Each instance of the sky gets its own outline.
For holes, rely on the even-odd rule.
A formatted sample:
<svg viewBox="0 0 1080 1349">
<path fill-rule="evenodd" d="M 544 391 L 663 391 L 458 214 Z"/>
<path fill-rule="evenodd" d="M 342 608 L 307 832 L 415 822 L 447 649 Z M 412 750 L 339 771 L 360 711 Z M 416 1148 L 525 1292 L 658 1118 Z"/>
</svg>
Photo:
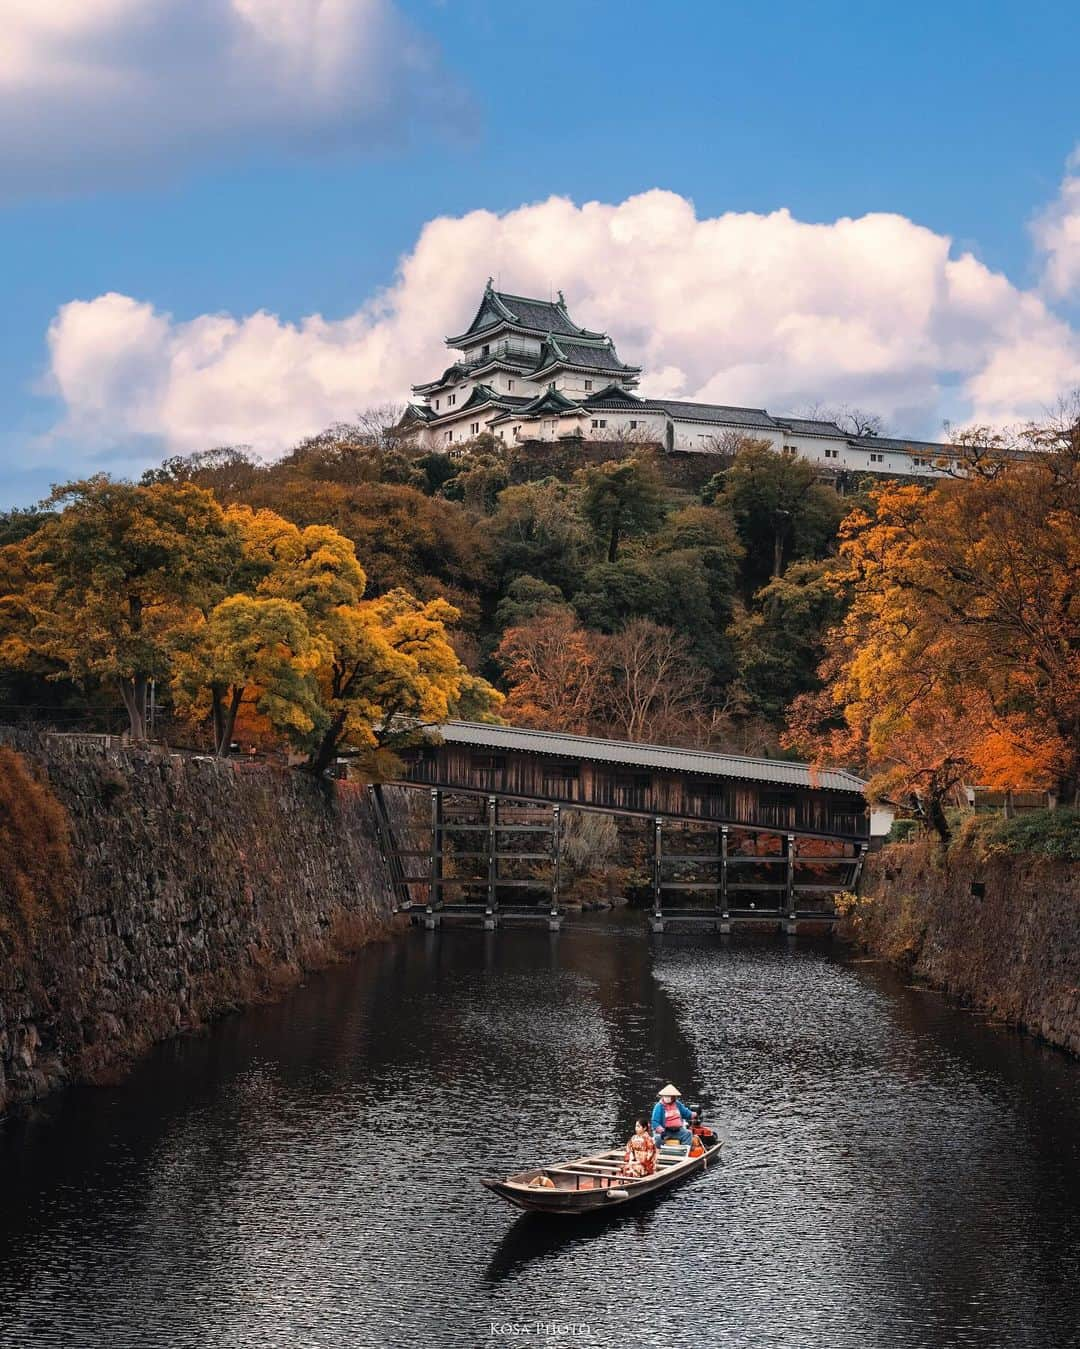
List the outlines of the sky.
<svg viewBox="0 0 1080 1349">
<path fill-rule="evenodd" d="M 270 457 L 330 423 L 406 396 L 448 362 L 443 337 L 467 325 L 489 274 L 508 292 L 548 295 L 561 288 L 578 323 L 612 333 L 622 359 L 644 364 L 643 392 L 792 411 L 849 403 L 880 413 L 893 434 L 935 437 L 945 425 L 1002 424 L 1039 416 L 1080 384 L 1080 89 L 1074 76 L 1080 12 L 1075 3 L 880 3 L 656 4 L 578 0 L 498 7 L 483 0 L 41 0 L 6 0 L 0 71 L 0 388 L 0 508 L 32 503 L 57 483 L 98 471 L 130 476 L 165 455 L 237 443 Z"/>
</svg>

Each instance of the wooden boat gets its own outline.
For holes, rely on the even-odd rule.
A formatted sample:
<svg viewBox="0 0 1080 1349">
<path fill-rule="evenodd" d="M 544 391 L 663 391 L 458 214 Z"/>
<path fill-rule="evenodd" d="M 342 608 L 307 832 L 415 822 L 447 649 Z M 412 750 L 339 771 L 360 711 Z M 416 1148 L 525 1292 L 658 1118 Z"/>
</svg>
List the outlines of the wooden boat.
<svg viewBox="0 0 1080 1349">
<path fill-rule="evenodd" d="M 484 1178 L 481 1183 L 511 1204 L 529 1211 L 571 1216 L 611 1210 L 666 1189 L 708 1166 L 719 1154 L 723 1141 L 711 1130 L 700 1128 L 695 1131 L 701 1143 L 701 1151 L 693 1156 L 694 1146 L 667 1142 L 657 1152 L 656 1168 L 653 1174 L 640 1178 L 632 1178 L 619 1175 L 624 1156 L 624 1149 L 607 1151 L 543 1167 L 529 1169 L 498 1180 Z M 541 1180 L 551 1181 L 551 1185 L 539 1184 Z"/>
</svg>

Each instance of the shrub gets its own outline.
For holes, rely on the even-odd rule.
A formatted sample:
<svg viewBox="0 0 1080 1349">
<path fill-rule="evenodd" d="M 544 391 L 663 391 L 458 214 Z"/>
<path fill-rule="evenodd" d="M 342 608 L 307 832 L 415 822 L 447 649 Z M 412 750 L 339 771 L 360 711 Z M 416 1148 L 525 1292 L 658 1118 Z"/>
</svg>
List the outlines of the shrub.
<svg viewBox="0 0 1080 1349">
<path fill-rule="evenodd" d="M 902 843 L 911 842 L 918 834 L 921 827 L 920 820 L 905 818 L 893 819 L 886 842 L 891 843 Z"/>
<path fill-rule="evenodd" d="M 980 822 L 979 840 L 986 854 L 1035 854 L 1061 860 L 1080 861 L 1080 810 L 1068 808 L 1027 812 L 1013 819 L 996 818 L 991 821 Z"/>
<path fill-rule="evenodd" d="M 10 951 L 24 949 L 31 945 L 42 923 L 59 917 L 66 911 L 72 866 L 67 813 L 46 785 L 36 777 L 24 758 L 10 749 L 0 747 L 0 944 Z"/>
</svg>

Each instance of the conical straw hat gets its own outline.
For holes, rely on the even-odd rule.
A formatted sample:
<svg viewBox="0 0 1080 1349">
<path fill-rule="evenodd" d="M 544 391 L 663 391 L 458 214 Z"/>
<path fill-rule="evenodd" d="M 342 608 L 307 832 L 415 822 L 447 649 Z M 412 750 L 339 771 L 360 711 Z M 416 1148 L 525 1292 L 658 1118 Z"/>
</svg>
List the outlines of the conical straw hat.
<svg viewBox="0 0 1080 1349">
<path fill-rule="evenodd" d="M 669 1084 L 662 1088 L 657 1094 L 660 1098 L 667 1096 L 681 1097 L 681 1093 L 673 1084 Z"/>
</svg>

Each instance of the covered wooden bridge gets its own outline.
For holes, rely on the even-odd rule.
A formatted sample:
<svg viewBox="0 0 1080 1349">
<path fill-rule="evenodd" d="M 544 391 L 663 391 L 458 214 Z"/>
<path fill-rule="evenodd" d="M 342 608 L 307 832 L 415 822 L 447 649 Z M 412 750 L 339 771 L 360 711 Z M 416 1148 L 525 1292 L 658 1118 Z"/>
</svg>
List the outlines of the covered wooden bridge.
<svg viewBox="0 0 1080 1349">
<path fill-rule="evenodd" d="M 395 835 L 379 789 L 373 789 L 385 853 L 404 903 L 416 907 L 416 886 L 424 887 L 423 909 L 432 926 L 444 912 L 478 912 L 490 927 L 506 912 L 538 914 L 540 905 L 515 903 L 508 893 L 543 890 L 549 902 L 543 909 L 554 926 L 560 915 L 559 812 L 569 807 L 649 820 L 654 928 L 673 918 L 710 922 L 727 932 L 733 923 L 771 918 L 792 932 L 799 920 L 833 920 L 832 894 L 857 887 L 869 839 L 869 812 L 862 780 L 847 772 L 782 761 L 451 720 L 431 730 L 421 745 L 400 752 L 405 771 L 396 785 L 430 792 L 430 838 L 425 848 L 406 848 Z M 451 874 L 444 864 L 450 856 L 486 863 L 481 877 Z M 521 860 L 535 864 L 527 877 L 510 874 Z M 464 804 L 464 814 L 447 813 L 450 800 Z M 420 858 L 427 862 L 423 876 L 409 871 Z M 461 848 L 461 841 L 470 834 L 481 847 Z M 526 852 L 509 846 L 525 840 Z"/>
</svg>

